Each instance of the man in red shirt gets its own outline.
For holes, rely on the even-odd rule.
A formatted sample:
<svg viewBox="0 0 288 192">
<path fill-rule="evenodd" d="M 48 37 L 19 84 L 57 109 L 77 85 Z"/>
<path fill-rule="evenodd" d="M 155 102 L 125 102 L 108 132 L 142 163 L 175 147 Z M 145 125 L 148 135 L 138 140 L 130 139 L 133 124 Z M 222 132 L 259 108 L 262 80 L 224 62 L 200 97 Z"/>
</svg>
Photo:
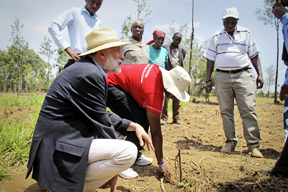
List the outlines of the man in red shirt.
<svg viewBox="0 0 288 192">
<path fill-rule="evenodd" d="M 107 74 L 108 90 L 107 106 L 115 113 L 121 117 L 140 124 L 148 133 L 149 125 L 151 130 L 152 141 L 155 148 L 155 154 L 160 168 L 169 180 L 170 178 L 170 173 L 168 168 L 164 165 L 162 144 L 163 140 L 161 131 L 160 116 L 162 111 L 164 96 L 164 92 L 167 97 L 171 98 L 175 96 L 178 100 L 186 102 L 189 101 L 190 97 L 186 91 L 191 82 L 191 78 L 184 68 L 178 66 L 169 71 L 166 70 L 154 64 L 139 64 L 133 65 L 121 65 L 121 73 L 117 74 Z M 126 140 L 133 142 L 137 146 L 138 150 L 142 149 L 136 136 L 135 131 L 127 135 Z M 141 165 L 145 165 L 142 159 L 143 155 L 139 152 L 136 164 Z"/>
</svg>

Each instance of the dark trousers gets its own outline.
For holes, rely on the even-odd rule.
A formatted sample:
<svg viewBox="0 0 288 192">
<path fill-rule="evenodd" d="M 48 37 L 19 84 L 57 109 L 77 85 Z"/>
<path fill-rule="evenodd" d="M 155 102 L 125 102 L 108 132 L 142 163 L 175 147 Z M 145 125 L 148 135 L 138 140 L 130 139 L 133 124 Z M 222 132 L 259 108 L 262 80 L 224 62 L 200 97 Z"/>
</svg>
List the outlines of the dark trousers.
<svg viewBox="0 0 288 192">
<path fill-rule="evenodd" d="M 176 99 L 178 98 L 173 98 L 172 101 L 172 109 L 173 117 L 173 121 L 178 120 L 180 120 L 179 112 L 180 106 L 180 100 Z M 163 110 L 162 109 L 161 119 L 166 120 L 167 122 L 168 118 L 168 103 L 170 98 L 167 98 L 165 95 Z"/>
<path fill-rule="evenodd" d="M 117 114 L 119 117 L 127 119 L 139 124 L 144 128 L 147 133 L 149 128 L 149 123 L 147 117 L 147 112 L 145 108 L 140 108 L 136 101 L 133 98 L 130 94 L 125 91 L 120 87 L 114 86 L 116 87 L 108 86 L 108 88 L 107 107 L 109 107 L 113 113 Z M 135 144 L 137 146 L 138 150 L 138 151 L 144 149 L 140 145 L 139 141 L 134 131 L 127 134 L 126 140 L 131 142 Z"/>
<path fill-rule="evenodd" d="M 272 169 L 274 169 L 278 172 L 284 173 L 284 174 L 288 176 L 288 144 L 286 143 L 288 143 L 286 140 L 284 147 L 280 156 L 276 163 L 274 168 Z"/>
</svg>

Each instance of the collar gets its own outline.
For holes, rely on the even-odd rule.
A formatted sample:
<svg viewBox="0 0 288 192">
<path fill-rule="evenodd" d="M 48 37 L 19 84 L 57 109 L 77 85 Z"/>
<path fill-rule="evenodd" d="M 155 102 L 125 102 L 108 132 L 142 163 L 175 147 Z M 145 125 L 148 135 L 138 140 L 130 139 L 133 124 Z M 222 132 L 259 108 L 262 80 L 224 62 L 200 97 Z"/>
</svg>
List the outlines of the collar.
<svg viewBox="0 0 288 192">
<path fill-rule="evenodd" d="M 96 66 L 101 72 L 105 77 L 107 77 L 106 73 L 104 71 L 100 66 L 95 60 L 91 58 L 95 64 Z"/>
<path fill-rule="evenodd" d="M 82 12 L 86 12 L 90 17 L 94 18 L 98 18 L 97 13 L 96 15 L 96 11 L 92 17 L 89 12 L 84 5 L 81 10 Z"/>
<path fill-rule="evenodd" d="M 129 42 L 130 40 L 133 44 L 137 44 L 141 46 L 146 46 L 146 43 L 145 45 L 141 39 L 141 43 L 140 43 L 136 40 L 132 38 L 134 37 L 130 36 L 129 38 Z"/>
</svg>

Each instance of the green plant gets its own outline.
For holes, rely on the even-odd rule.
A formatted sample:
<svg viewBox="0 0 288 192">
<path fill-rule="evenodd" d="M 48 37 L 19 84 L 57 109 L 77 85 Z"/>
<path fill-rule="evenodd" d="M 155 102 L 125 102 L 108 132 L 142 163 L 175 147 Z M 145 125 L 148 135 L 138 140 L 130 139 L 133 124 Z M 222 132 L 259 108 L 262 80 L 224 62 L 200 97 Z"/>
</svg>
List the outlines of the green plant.
<svg viewBox="0 0 288 192">
<path fill-rule="evenodd" d="M 8 178 L 8 175 L 6 169 L 2 166 L 0 164 L 0 180 L 3 180 Z"/>
</svg>

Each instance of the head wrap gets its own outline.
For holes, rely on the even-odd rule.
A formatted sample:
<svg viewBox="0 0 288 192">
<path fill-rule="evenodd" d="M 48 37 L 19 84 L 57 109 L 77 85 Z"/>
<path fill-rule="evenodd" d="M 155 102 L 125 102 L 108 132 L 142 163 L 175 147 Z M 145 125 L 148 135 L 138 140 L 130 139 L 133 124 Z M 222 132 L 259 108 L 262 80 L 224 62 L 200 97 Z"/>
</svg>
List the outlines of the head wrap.
<svg viewBox="0 0 288 192">
<path fill-rule="evenodd" d="M 144 28 L 144 24 L 141 20 L 137 20 L 133 22 L 131 26 L 131 30 L 133 26 L 133 25 L 137 23 L 139 23 L 143 25 L 143 29 Z"/>
<path fill-rule="evenodd" d="M 146 45 L 150 45 L 154 43 L 156 38 L 161 37 L 165 38 L 165 32 L 157 30 L 156 29 L 153 33 L 153 40 L 148 42 Z"/>
</svg>

